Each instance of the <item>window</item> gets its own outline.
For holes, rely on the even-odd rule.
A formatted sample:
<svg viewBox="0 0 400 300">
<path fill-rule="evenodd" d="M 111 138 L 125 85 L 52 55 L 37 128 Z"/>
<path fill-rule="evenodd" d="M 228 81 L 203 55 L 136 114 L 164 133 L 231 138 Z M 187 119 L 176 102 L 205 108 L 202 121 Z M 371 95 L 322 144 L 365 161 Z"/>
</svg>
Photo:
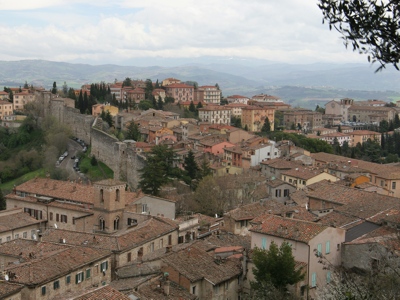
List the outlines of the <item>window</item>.
<svg viewBox="0 0 400 300">
<path fill-rule="evenodd" d="M 26 240 L 27 236 L 27 232 L 23 232 L 23 238 L 25 238 Z"/>
<path fill-rule="evenodd" d="M 384 186 L 384 181 L 382 179 L 380 185 L 383 186 Z"/>
<path fill-rule="evenodd" d="M 6 240 L 9 241 L 11 240 L 11 236 L 7 236 Z"/>
<path fill-rule="evenodd" d="M 59 222 L 59 214 L 57 212 L 56 217 L 56 222 Z"/>
<path fill-rule="evenodd" d="M 102 188 L 100 191 L 100 202 L 104 202 L 104 193 Z"/>
<path fill-rule="evenodd" d="M 289 195 L 289 189 L 284 189 L 284 197 L 288 197 Z"/>
<path fill-rule="evenodd" d="M 277 197 L 281 197 L 281 189 L 276 189 L 275 192 L 275 196 Z"/>
<path fill-rule="evenodd" d="M 102 262 L 100 266 L 102 272 L 106 272 L 104 271 L 108 270 L 108 261 L 104 261 L 106 262 Z"/>
<path fill-rule="evenodd" d="M 53 286 L 54 290 L 59 289 L 60 288 L 60 284 L 59 280 L 55 280 L 57 281 L 54 281 Z"/>
<path fill-rule="evenodd" d="M 311 287 L 316 287 L 316 273 L 312 273 Z"/>
<path fill-rule="evenodd" d="M 329 254 L 330 252 L 330 241 L 327 241 L 326 244 L 326 254 Z"/>
<path fill-rule="evenodd" d="M 317 245 L 317 256 L 320 257 L 322 253 L 322 244 L 321 243 Z"/>
<path fill-rule="evenodd" d="M 66 286 L 67 285 L 71 283 L 71 275 L 67 275 L 66 277 L 66 281 L 65 279 L 66 282 Z"/>
<path fill-rule="evenodd" d="M 128 254 L 127 252 L 127 261 L 130 262 L 131 260 L 132 255 L 130 251 Z"/>
<path fill-rule="evenodd" d="M 327 283 L 330 283 L 331 279 L 331 273 L 329 270 L 326 275 L 326 279 Z"/>
<path fill-rule="evenodd" d="M 50 221 L 54 220 L 53 219 L 53 212 L 50 212 L 49 217 Z"/>
<path fill-rule="evenodd" d="M 268 248 L 267 247 L 267 238 L 263 237 L 262 240 L 262 244 L 261 248 L 264 249 Z"/>
<path fill-rule="evenodd" d="M 142 204 L 142 213 L 146 213 L 147 211 L 147 204 Z"/>
<path fill-rule="evenodd" d="M 194 294 L 195 296 L 196 292 L 196 286 L 193 286 L 192 289 L 192 294 Z"/>
<path fill-rule="evenodd" d="M 42 296 L 46 295 L 46 286 L 42 286 L 41 289 L 41 294 Z"/>
<path fill-rule="evenodd" d="M 219 294 L 219 285 L 215 285 L 214 288 L 214 294 L 217 295 Z"/>
<path fill-rule="evenodd" d="M 154 252 L 154 243 L 153 241 L 150 245 L 150 252 Z"/>
<path fill-rule="evenodd" d="M 19 234 L 15 234 L 14 237 L 14 239 L 18 239 L 19 238 Z"/>
<path fill-rule="evenodd" d="M 67 215 L 61 215 L 61 222 L 63 223 L 67 223 Z"/>
<path fill-rule="evenodd" d="M 340 249 L 340 244 L 337 244 L 337 251 L 341 250 Z"/>
<path fill-rule="evenodd" d="M 120 201 L 120 191 L 118 188 L 116 191 L 116 201 Z"/>
<path fill-rule="evenodd" d="M 160 239 L 159 242 L 159 247 L 160 249 L 163 248 L 163 239 Z"/>
<path fill-rule="evenodd" d="M 86 279 L 89 279 L 91 276 L 91 269 L 89 268 L 90 269 L 86 269 Z"/>
<path fill-rule="evenodd" d="M 118 230 L 119 228 L 119 217 L 117 217 L 114 221 L 114 230 Z"/>
<path fill-rule="evenodd" d="M 292 183 L 292 179 L 290 177 L 289 179 L 289 183 Z"/>
<path fill-rule="evenodd" d="M 84 280 L 84 273 L 82 272 L 80 272 L 76 274 L 76 284 L 80 283 L 81 282 Z"/>
<path fill-rule="evenodd" d="M 396 182 L 392 182 L 392 189 L 396 189 Z"/>
</svg>

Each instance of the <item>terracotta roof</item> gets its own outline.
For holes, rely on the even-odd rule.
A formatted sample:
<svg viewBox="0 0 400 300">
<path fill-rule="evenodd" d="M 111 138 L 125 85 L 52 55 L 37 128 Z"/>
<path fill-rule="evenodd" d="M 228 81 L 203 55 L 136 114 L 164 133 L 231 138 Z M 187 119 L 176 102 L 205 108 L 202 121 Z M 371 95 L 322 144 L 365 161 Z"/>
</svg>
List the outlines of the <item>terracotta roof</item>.
<svg viewBox="0 0 400 300">
<path fill-rule="evenodd" d="M 334 210 L 326 215 L 321 217 L 318 223 L 328 226 L 341 228 L 346 229 L 346 230 L 355 226 L 363 222 L 360 218 L 348 215 L 338 211 Z"/>
<path fill-rule="evenodd" d="M 72 298 L 74 300 L 131 300 L 131 298 L 120 292 L 111 287 L 111 286 L 107 285 L 99 288 L 94 291 L 88 293 L 84 295 Z"/>
<path fill-rule="evenodd" d="M 170 84 L 166 86 L 166 89 L 173 88 L 189 88 L 194 89 L 194 86 L 188 85 L 181 83 L 172 83 L 174 84 Z"/>
<path fill-rule="evenodd" d="M 250 231 L 279 237 L 290 240 L 294 240 L 302 242 L 307 243 L 316 236 L 328 228 L 328 227 L 321 224 L 299 220 L 280 217 L 275 215 L 266 214 L 259 217 L 253 220 L 252 223 L 255 224 L 251 227 Z"/>
<path fill-rule="evenodd" d="M 7 299 L 11 296 L 19 292 L 25 286 L 18 284 L 12 283 L 4 281 L 0 281 L 0 298 L 3 299 Z"/>
<path fill-rule="evenodd" d="M 229 217 L 237 221 L 242 220 L 251 220 L 263 214 L 267 213 L 270 208 L 264 205 L 259 202 L 255 202 L 257 203 L 253 203 L 242 206 L 234 209 L 226 213 L 225 216 Z M 284 205 L 274 201 L 274 203 L 278 206 L 278 210 L 280 210 Z"/>
<path fill-rule="evenodd" d="M 10 101 L 0 100 L 0 105 L 13 105 L 13 103 L 9 102 Z"/>
<path fill-rule="evenodd" d="M 106 250 L 74 246 L 76 247 L 66 247 L 66 249 L 55 254 L 44 257 L 41 259 L 29 261 L 25 263 L 16 266 L 10 265 L 5 268 L 8 271 L 15 273 L 16 277 L 9 280 L 14 282 L 26 284 L 40 284 L 55 279 L 83 266 L 84 265 L 99 260 L 107 258 L 111 253 Z"/>
<path fill-rule="evenodd" d="M 0 245 L 0 252 L 2 255 L 13 256 L 17 258 L 22 261 L 29 261 L 39 259 L 63 251 L 67 248 L 69 248 L 69 246 L 61 244 L 57 244 L 44 242 L 39 242 L 35 240 L 21 239 L 16 239 L 4 243 Z"/>
<path fill-rule="evenodd" d="M 155 283 L 148 283 L 143 285 L 139 287 L 137 293 L 141 296 L 146 298 L 144 299 L 170 300 L 183 300 L 181 299 L 190 300 L 194 300 L 199 298 L 195 295 L 190 293 L 188 289 L 186 289 L 179 285 L 169 280 L 169 295 L 165 295 L 163 286 L 159 287 L 160 279 Z M 164 280 L 161 284 L 165 284 Z"/>
<path fill-rule="evenodd" d="M 72 201 L 80 203 L 88 203 L 93 204 L 94 192 L 92 186 L 84 185 L 67 181 L 63 181 L 55 180 L 47 178 L 35 178 L 17 186 L 15 190 L 22 192 L 39 195 L 45 196 L 57 199 L 63 199 Z"/>
<path fill-rule="evenodd" d="M 29 226 L 43 222 L 43 220 L 38 220 L 23 212 L 19 212 L 21 213 L 15 213 L 13 214 L 0 216 L 0 232 L 10 231 L 15 229 L 24 227 Z"/>
<path fill-rule="evenodd" d="M 73 245 L 78 245 L 102 249 L 106 249 L 112 251 L 122 251 L 125 249 L 130 249 L 146 242 L 154 239 L 159 236 L 177 229 L 178 226 L 171 220 L 159 218 L 160 217 L 152 217 L 148 220 L 143 222 L 134 227 L 116 235 L 95 234 L 91 233 L 72 231 L 57 229 L 49 229 L 44 232 L 42 237 L 43 241 L 58 243 L 65 238 L 66 244 Z"/>
<path fill-rule="evenodd" d="M 304 180 L 308 180 L 317 176 L 323 173 L 330 175 L 322 170 L 324 169 L 313 169 L 302 167 L 296 167 L 298 168 L 287 170 L 285 170 L 281 172 L 281 175 L 291 176 L 297 178 L 303 179 Z M 330 176 L 334 177 L 333 175 Z"/>
<path fill-rule="evenodd" d="M 242 273 L 241 263 L 238 259 L 227 260 L 219 264 L 217 264 L 212 256 L 206 252 L 195 247 L 191 247 L 172 254 L 162 259 L 162 261 L 176 270 L 192 282 L 194 282 L 205 279 L 215 285 L 237 276 Z"/>
</svg>

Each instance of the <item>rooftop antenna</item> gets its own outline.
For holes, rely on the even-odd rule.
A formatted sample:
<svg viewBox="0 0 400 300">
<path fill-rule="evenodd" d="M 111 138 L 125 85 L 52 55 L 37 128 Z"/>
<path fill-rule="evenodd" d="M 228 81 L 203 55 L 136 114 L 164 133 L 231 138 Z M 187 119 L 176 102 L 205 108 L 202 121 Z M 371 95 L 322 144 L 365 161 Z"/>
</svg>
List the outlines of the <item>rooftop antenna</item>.
<svg viewBox="0 0 400 300">
<path fill-rule="evenodd" d="M 6 275 L 4 277 L 6 281 L 9 281 L 9 277 L 8 274 L 4 274 Z"/>
<path fill-rule="evenodd" d="M 54 226 L 57 230 L 58 227 L 57 224 L 54 224 Z"/>
</svg>

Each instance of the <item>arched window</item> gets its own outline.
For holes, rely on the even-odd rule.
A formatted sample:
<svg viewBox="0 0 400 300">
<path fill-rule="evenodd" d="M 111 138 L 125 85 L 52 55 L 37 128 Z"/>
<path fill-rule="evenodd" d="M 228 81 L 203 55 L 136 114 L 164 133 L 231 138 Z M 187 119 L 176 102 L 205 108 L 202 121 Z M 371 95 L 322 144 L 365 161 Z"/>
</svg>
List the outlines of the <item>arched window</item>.
<svg viewBox="0 0 400 300">
<path fill-rule="evenodd" d="M 116 197 L 115 201 L 120 201 L 120 191 L 118 188 L 116 191 Z"/>
<path fill-rule="evenodd" d="M 117 217 L 114 221 L 114 230 L 118 230 L 119 228 L 119 217 Z"/>
<path fill-rule="evenodd" d="M 99 229 L 100 231 L 104 231 L 105 229 L 105 221 L 101 216 L 99 219 Z"/>
<path fill-rule="evenodd" d="M 103 202 L 104 202 L 104 194 L 103 189 L 100 189 L 100 201 Z"/>
</svg>

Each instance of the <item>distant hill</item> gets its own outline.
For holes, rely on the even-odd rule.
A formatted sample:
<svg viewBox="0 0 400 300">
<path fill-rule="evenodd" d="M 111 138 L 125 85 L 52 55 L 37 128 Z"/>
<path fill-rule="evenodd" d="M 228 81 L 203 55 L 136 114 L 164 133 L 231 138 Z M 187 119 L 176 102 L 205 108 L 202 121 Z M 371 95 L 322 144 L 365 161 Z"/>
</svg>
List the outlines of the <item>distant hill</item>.
<svg viewBox="0 0 400 300">
<path fill-rule="evenodd" d="M 143 79 L 162 80 L 168 77 L 175 77 L 183 80 L 196 81 L 201 85 L 213 85 L 218 82 L 225 96 L 236 94 L 251 96 L 258 93 L 266 93 L 278 96 L 293 104 L 306 103 L 323 102 L 334 98 L 349 97 L 356 99 L 381 99 L 387 101 L 400 100 L 400 72 L 390 68 L 378 73 L 373 73 L 377 66 L 371 66 L 367 64 L 326 64 L 292 65 L 252 59 L 203 57 L 196 59 L 175 59 L 171 62 L 166 59 L 154 59 L 154 62 L 164 66 L 137 67 L 133 66 L 76 64 L 41 60 L 0 61 L 0 86 L 22 86 L 26 81 L 30 84 L 50 88 L 55 80 L 60 88 L 65 81 L 69 87 L 79 88 L 82 84 L 102 81 L 111 82 L 129 77 L 133 79 Z M 173 61 L 177 66 L 170 66 Z"/>
</svg>

